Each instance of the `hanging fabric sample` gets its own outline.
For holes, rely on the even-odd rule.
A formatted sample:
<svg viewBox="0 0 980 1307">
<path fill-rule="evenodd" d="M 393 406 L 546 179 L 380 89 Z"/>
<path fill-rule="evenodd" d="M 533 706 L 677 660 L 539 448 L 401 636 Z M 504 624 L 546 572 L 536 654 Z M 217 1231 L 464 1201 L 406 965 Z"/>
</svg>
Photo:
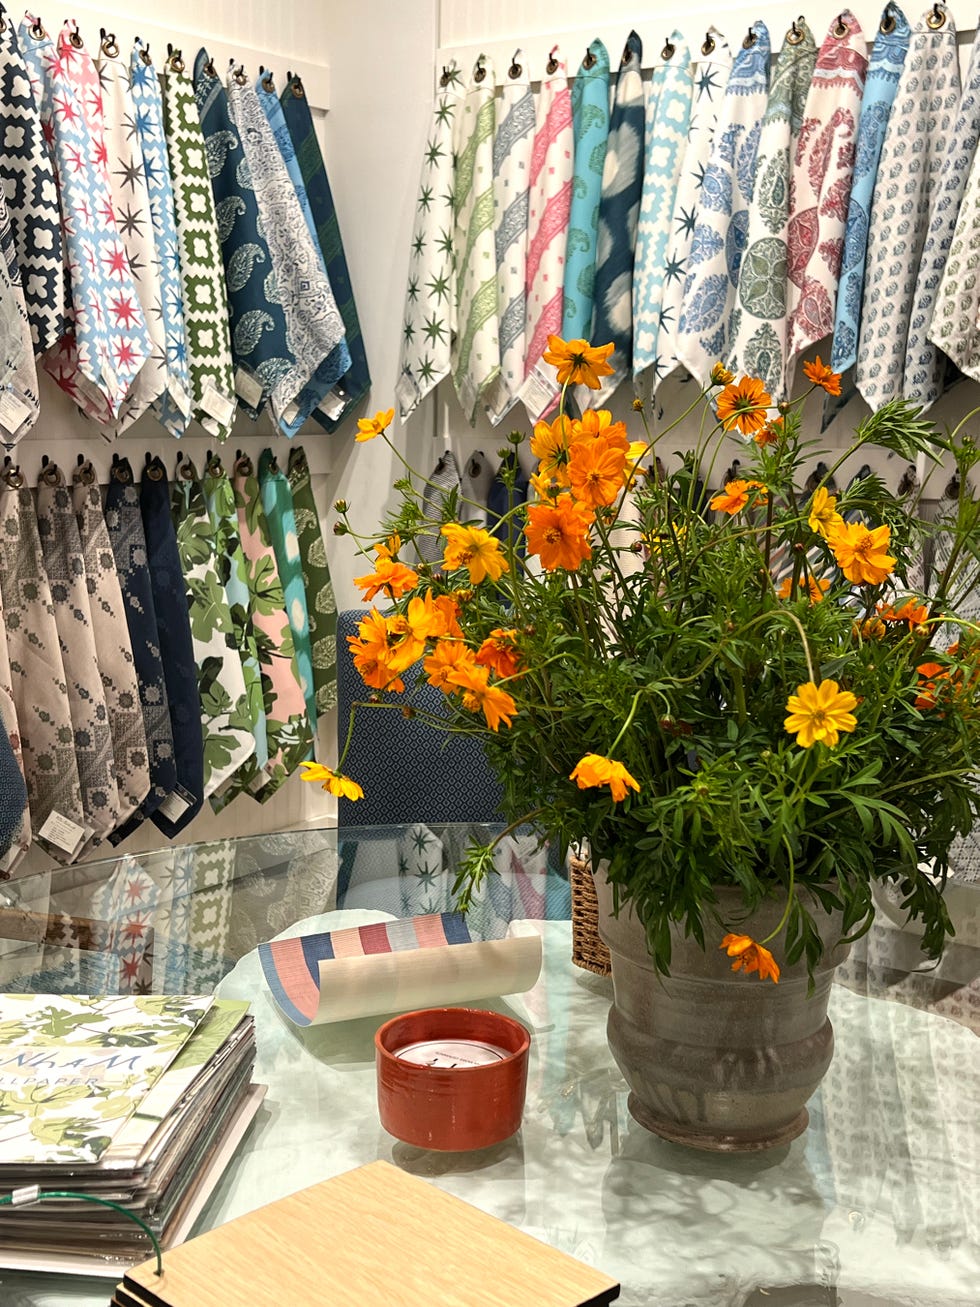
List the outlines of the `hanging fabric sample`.
<svg viewBox="0 0 980 1307">
<path fill-rule="evenodd" d="M 29 800 L 24 774 L 24 763 L 13 690 L 13 677 L 7 645 L 7 625 L 3 605 L 3 596 L 0 592 L 0 732 L 7 740 L 21 779 L 19 785 L 16 777 L 8 773 L 9 778 L 0 783 L 0 809 L 8 840 L 7 846 L 0 858 L 0 880 L 9 879 L 17 865 L 25 856 L 31 844 L 31 829 Z M 5 490 L 4 483 L 0 481 L 0 495 Z M 5 556 L 0 548 L 0 561 Z"/>
<path fill-rule="evenodd" d="M 452 63 L 442 74 L 424 154 L 415 217 L 402 330 L 399 371 L 395 392 L 401 418 L 405 421 L 431 390 L 451 372 L 451 337 L 456 328 L 456 283 L 454 259 L 453 160 L 454 121 L 459 108 L 462 85 L 458 68 Z"/>
<path fill-rule="evenodd" d="M 51 156 L 44 138 L 40 114 L 26 66 L 19 49 L 14 25 L 6 18 L 0 30 L 0 169 L 36 354 L 45 354 L 56 346 L 69 327 L 68 289 L 65 274 L 59 201 Z"/>
<path fill-rule="evenodd" d="M 446 449 L 427 478 L 422 495 L 421 509 L 426 528 L 415 537 L 415 546 L 421 558 L 434 565 L 442 559 L 446 542 L 441 533 L 441 525 L 446 519 L 446 500 L 454 494 L 458 497 L 462 488 L 458 465 L 451 449 Z"/>
<path fill-rule="evenodd" d="M 243 672 L 251 731 L 255 744 L 254 751 L 239 767 L 230 781 L 209 797 L 214 811 L 220 811 L 230 799 L 254 783 L 268 763 L 267 725 L 260 664 L 251 614 L 252 602 L 247 564 L 241 546 L 235 496 L 231 482 L 217 457 L 211 457 L 208 462 L 202 483 L 215 540 L 215 558 L 227 600 Z"/>
<path fill-rule="evenodd" d="M 603 169 L 609 129 L 609 56 L 604 44 L 598 38 L 591 43 L 574 80 L 571 93 L 573 132 L 573 181 L 565 255 L 562 322 L 559 334 L 565 340 L 588 339 L 591 332 L 598 221 Z"/>
<path fill-rule="evenodd" d="M 788 243 L 788 330 L 786 386 L 792 388 L 796 358 L 832 333 L 843 244 L 853 172 L 857 132 L 868 63 L 864 33 L 852 13 L 844 9 L 832 23 L 818 55 L 792 165 Z"/>
<path fill-rule="evenodd" d="M 706 35 L 693 65 L 693 101 L 688 136 L 680 171 L 664 265 L 662 294 L 656 347 L 653 362 L 653 383 L 655 388 L 677 368 L 675 343 L 702 185 L 709 160 L 719 111 L 731 69 L 731 53 L 726 41 L 713 27 Z"/>
<path fill-rule="evenodd" d="M 309 754 L 312 738 L 304 693 L 299 677 L 292 636 L 285 609 L 285 598 L 262 502 L 259 484 L 251 460 L 239 457 L 235 465 L 233 480 L 242 550 L 248 567 L 252 622 L 262 674 L 267 721 L 268 761 L 266 765 L 267 780 L 256 786 L 255 797 L 263 802 L 274 794 Z"/>
<path fill-rule="evenodd" d="M 147 736 L 141 708 L 137 672 L 118 573 L 105 518 L 100 488 L 91 462 L 83 462 L 74 471 L 72 501 L 79 533 L 92 618 L 92 630 L 105 699 L 119 801 L 116 825 L 125 824 L 149 795 L 150 779 Z"/>
<path fill-rule="evenodd" d="M 181 278 L 181 289 L 192 414 L 215 440 L 226 440 L 235 418 L 236 404 L 226 288 L 206 150 L 192 85 L 178 54 L 170 58 L 161 83 L 165 135 L 173 192 Z M 167 427 L 177 435 L 178 420 L 174 415 Z"/>
<path fill-rule="evenodd" d="M 20 24 L 18 40 L 27 67 L 46 138 L 50 139 L 60 197 L 74 328 L 44 358 L 44 367 L 85 413 L 99 423 L 114 421 L 132 382 L 152 350 L 125 251 L 116 228 L 104 161 L 98 162 L 96 148 L 72 78 L 76 52 L 67 30 L 62 32 L 57 50 L 40 24 L 29 16 Z"/>
<path fill-rule="evenodd" d="M 570 215 L 574 161 L 574 144 L 571 97 L 564 63 L 556 46 L 552 51 L 541 86 L 531 164 L 526 272 L 525 381 L 517 395 L 533 422 L 555 405 L 558 395 L 553 370 L 542 363 L 542 355 L 547 348 L 549 335 L 560 333 L 563 316 L 564 261 Z"/>
<path fill-rule="evenodd" d="M 173 790 L 151 814 L 151 819 L 169 839 L 177 835 L 199 813 L 204 797 L 204 768 L 200 697 L 185 585 L 171 512 L 170 489 L 162 460 L 147 454 L 140 489 L 140 507 L 146 543 L 146 558 L 150 580 L 172 731 L 176 780 Z"/>
<path fill-rule="evenodd" d="M 946 361 L 929 338 L 937 292 L 946 266 L 956 227 L 960 207 L 976 152 L 980 122 L 980 41 L 975 39 L 966 83 L 956 116 L 955 126 L 943 149 L 942 166 L 933 197 L 929 226 L 919 266 L 907 339 L 903 397 L 928 408 L 941 394 Z"/>
<path fill-rule="evenodd" d="M 0 727 L 0 880 L 9 876 L 9 871 L 4 871 L 10 853 L 19 842 L 27 803 L 26 784 L 11 739 L 6 730 Z"/>
<path fill-rule="evenodd" d="M 514 517 L 508 516 L 512 510 L 527 502 L 529 490 L 529 479 L 522 469 L 516 451 L 510 450 L 495 474 L 487 495 L 487 528 L 492 535 L 501 540 L 505 549 L 514 548 L 520 556 L 524 557 L 525 543 L 521 522 Z"/>
<path fill-rule="evenodd" d="M 951 14 L 942 6 L 927 10 L 914 29 L 882 147 L 870 218 L 865 283 L 856 369 L 857 389 L 873 410 L 903 392 L 908 331 L 919 264 L 928 229 L 931 204 L 942 166 L 943 148 L 953 128 L 960 95 L 960 81 L 956 34 Z"/>
<path fill-rule="evenodd" d="M 163 316 L 162 285 L 157 259 L 145 169 L 128 69 L 120 59 L 114 38 L 106 38 L 102 43 L 97 77 L 101 87 L 105 146 L 108 159 L 108 175 L 115 216 L 151 342 L 151 353 L 134 380 L 111 431 L 117 434 L 129 427 L 167 388 L 167 342 Z"/>
<path fill-rule="evenodd" d="M 285 317 L 269 250 L 261 228 L 258 205 L 239 135 L 231 119 L 226 92 L 205 49 L 200 50 L 194 65 L 194 89 L 206 148 L 229 305 L 232 356 L 235 369 L 235 387 L 240 402 L 251 418 L 256 419 L 270 398 L 274 419 L 279 423 L 305 383 L 290 353 Z"/>
<path fill-rule="evenodd" d="M 95 641 L 90 600 L 79 533 L 71 497 L 59 468 L 49 463 L 42 470 L 37 490 L 37 525 L 62 653 L 86 830 L 85 844 L 92 835 L 99 842 L 115 828 L 120 809 L 110 726 Z"/>
<path fill-rule="evenodd" d="M 3 193 L 0 191 L 0 441 L 9 449 L 35 424 L 40 412 L 37 375 L 33 344 L 13 235 Z"/>
<path fill-rule="evenodd" d="M 337 382 L 324 404 L 313 412 L 314 419 L 329 432 L 333 432 L 366 394 L 372 382 L 336 210 L 324 162 L 301 78 L 291 78 L 281 97 L 282 110 L 299 166 L 314 220 L 318 243 L 322 253 L 333 294 L 343 321 L 346 342 L 351 360 L 350 367 Z"/>
<path fill-rule="evenodd" d="M 317 735 L 317 709 L 306 593 L 292 493 L 288 480 L 278 465 L 271 449 L 265 449 L 260 457 L 259 470 L 260 494 L 285 600 L 285 609 L 292 637 L 298 675 L 305 699 L 311 735 L 315 750 Z"/>
<path fill-rule="evenodd" d="M 492 425 L 499 424 L 512 407 L 525 375 L 526 343 L 526 272 L 531 154 L 536 124 L 534 100 L 521 50 L 517 50 L 499 96 L 493 148 L 493 195 L 500 372 L 483 397 Z"/>
<path fill-rule="evenodd" d="M 727 83 L 698 202 L 676 342 L 676 357 L 702 387 L 706 386 L 712 366 L 729 354 L 729 324 L 736 297 L 741 262 L 748 234 L 749 211 L 756 172 L 756 157 L 769 88 L 770 37 L 764 22 L 756 21 L 735 57 Z"/>
<path fill-rule="evenodd" d="M 160 286 L 161 323 L 166 347 L 165 389 L 152 405 L 161 424 L 174 436 L 180 437 L 190 420 L 191 402 L 174 197 L 163 125 L 162 97 L 156 72 L 149 60 L 148 51 L 137 38 L 130 57 L 129 84 L 134 107 L 134 136 L 141 152 L 151 219 L 154 263 Z"/>
<path fill-rule="evenodd" d="M 636 380 L 655 363 L 666 274 L 666 253 L 692 111 L 693 84 L 690 53 L 681 33 L 674 31 L 663 48 L 649 87 L 645 131 L 645 158 L 633 277 L 633 376 Z"/>
<path fill-rule="evenodd" d="M 919 268 L 906 351 L 904 397 L 924 407 L 930 407 L 941 394 L 946 363 L 930 336 L 941 281 L 953 260 L 951 250 L 959 224 L 961 206 L 975 162 L 980 124 L 980 39 L 975 39 L 966 83 L 957 114 L 955 127 L 947 143 L 940 176 L 935 194 L 929 228 Z M 950 286 L 970 282 L 962 273 L 962 239 L 955 259 L 956 269 L 949 268 Z M 976 333 L 977 318 L 974 313 L 972 330 L 956 341 L 954 348 L 969 350 Z"/>
<path fill-rule="evenodd" d="M 312 661 L 317 713 L 322 716 L 335 707 L 337 702 L 336 643 L 337 610 L 324 540 L 314 497 L 309 467 L 303 446 L 290 449 L 287 476 L 292 494 L 305 589 L 311 644 Z"/>
<path fill-rule="evenodd" d="M 789 30 L 775 65 L 757 151 L 754 186 L 739 274 L 737 300 L 732 312 L 728 358 L 730 369 L 761 379 L 767 392 L 777 401 L 785 398 L 788 321 L 788 251 L 791 169 L 817 53 L 815 43 L 807 25 L 800 19 Z"/>
<path fill-rule="evenodd" d="M 179 460 L 177 472 L 171 484 L 171 503 L 180 562 L 185 581 L 195 660 L 197 667 L 204 768 L 204 798 L 214 794 L 254 752 L 255 747 L 241 658 L 216 555 L 216 542 L 201 483 L 192 462 Z"/>
<path fill-rule="evenodd" d="M 137 680 L 139 702 L 147 748 L 150 789 L 136 813 L 110 836 L 110 842 L 116 844 L 129 835 L 169 797 L 177 785 L 174 738 L 168 694 L 149 567 L 148 549 L 140 507 L 140 501 L 129 462 L 114 453 L 105 500 L 105 519 L 126 620 Z"/>
<path fill-rule="evenodd" d="M 634 30 L 627 39 L 620 64 L 612 106 L 600 204 L 594 296 L 593 344 L 612 343 L 616 346 L 608 361 L 614 372 L 603 379 L 599 390 L 593 397 L 596 407 L 605 403 L 632 368 L 633 330 L 632 307 L 634 256 L 644 168 L 644 88 L 641 74 L 642 42 Z"/>
<path fill-rule="evenodd" d="M 849 374 L 843 381 L 840 400 L 826 395 L 824 403 L 824 428 L 835 412 L 856 392 L 850 371 L 856 362 L 865 273 L 869 218 L 881 150 L 911 37 L 911 29 L 902 11 L 890 3 L 883 13 L 870 57 L 861 110 L 835 315 L 831 365 L 836 372 Z"/>
<path fill-rule="evenodd" d="M 273 134 L 255 91 L 245 76 L 231 72 L 226 82 L 230 115 L 239 134 L 255 191 L 261 224 L 268 246 L 286 323 L 290 353 L 296 364 L 295 380 L 297 387 L 294 399 L 279 419 L 280 428 L 289 436 L 294 435 L 351 365 L 345 341 L 343 323 L 322 263 L 321 254 L 309 230 L 294 187 Z"/>
<path fill-rule="evenodd" d="M 453 239 L 456 263 L 456 325 L 451 354 L 452 374 L 457 396 L 468 421 L 472 423 L 484 394 L 498 376 L 500 367 L 495 250 L 493 216 L 493 142 L 495 130 L 495 80 L 492 66 L 482 55 L 472 71 L 470 83 L 455 116 L 453 143 L 455 162 L 453 189 L 455 220 Z"/>
</svg>

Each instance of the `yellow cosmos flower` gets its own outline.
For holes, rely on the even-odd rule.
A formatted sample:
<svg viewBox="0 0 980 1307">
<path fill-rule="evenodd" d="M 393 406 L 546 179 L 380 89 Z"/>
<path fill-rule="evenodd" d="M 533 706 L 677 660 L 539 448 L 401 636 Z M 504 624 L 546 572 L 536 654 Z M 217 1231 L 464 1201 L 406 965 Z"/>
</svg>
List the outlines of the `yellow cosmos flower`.
<svg viewBox="0 0 980 1307">
<path fill-rule="evenodd" d="M 770 978 L 777 984 L 780 976 L 780 969 L 771 952 L 761 944 L 757 943 L 750 936 L 730 933 L 724 936 L 720 947 L 727 950 L 728 956 L 735 959 L 732 964 L 731 971 L 757 972 L 760 979 Z"/>
<path fill-rule="evenodd" d="M 613 369 L 606 360 L 613 353 L 615 346 L 611 343 L 596 347 L 581 339 L 575 339 L 567 342 L 555 335 L 548 335 L 548 349 L 543 355 L 544 362 L 556 367 L 558 385 L 570 385 L 583 384 L 592 389 L 599 389 L 600 377 L 613 374 Z"/>
<path fill-rule="evenodd" d="M 789 696 L 786 707 L 789 714 L 784 721 L 786 731 L 797 736 L 797 744 L 806 749 L 818 742 L 831 746 L 837 746 L 840 731 L 852 732 L 858 723 L 853 713 L 858 701 L 853 693 L 841 690 L 835 680 L 823 680 L 818 687 L 811 681 L 798 685 L 796 694 Z"/>
<path fill-rule="evenodd" d="M 729 370 L 720 361 L 713 364 L 710 374 L 710 380 L 712 385 L 719 385 L 724 386 L 728 385 L 734 381 L 734 374 Z"/>
<path fill-rule="evenodd" d="M 442 565 L 447 571 L 454 571 L 466 567 L 472 584 L 480 584 L 488 577 L 495 582 L 510 568 L 500 549 L 500 541 L 481 528 L 453 523 L 442 526 L 442 534 L 447 538 Z"/>
<path fill-rule="evenodd" d="M 813 531 L 828 540 L 845 524 L 843 518 L 836 510 L 836 497 L 829 493 L 826 487 L 820 486 L 813 494 L 809 508 L 808 524 Z"/>
<path fill-rule="evenodd" d="M 596 754 L 587 754 L 579 760 L 569 778 L 576 781 L 579 789 L 598 787 L 608 785 L 614 802 L 620 802 L 626 798 L 628 788 L 639 792 L 640 785 L 621 762 Z"/>
<path fill-rule="evenodd" d="M 358 434 L 354 437 L 356 441 L 362 443 L 372 439 L 383 433 L 393 420 L 394 416 L 394 408 L 385 411 L 380 409 L 371 419 L 358 419 Z"/>
<path fill-rule="evenodd" d="M 343 797 L 355 801 L 364 797 L 363 791 L 360 785 L 348 777 L 343 775 L 324 765 L 312 762 L 305 761 L 300 765 L 307 769 L 300 779 L 309 782 L 319 782 L 324 790 L 334 795 Z"/>
<path fill-rule="evenodd" d="M 852 583 L 878 585 L 885 581 L 896 565 L 896 559 L 887 553 L 890 542 L 890 529 L 886 524 L 871 530 L 861 523 L 844 523 L 831 536 L 829 542 L 839 565 L 844 574 Z"/>
</svg>

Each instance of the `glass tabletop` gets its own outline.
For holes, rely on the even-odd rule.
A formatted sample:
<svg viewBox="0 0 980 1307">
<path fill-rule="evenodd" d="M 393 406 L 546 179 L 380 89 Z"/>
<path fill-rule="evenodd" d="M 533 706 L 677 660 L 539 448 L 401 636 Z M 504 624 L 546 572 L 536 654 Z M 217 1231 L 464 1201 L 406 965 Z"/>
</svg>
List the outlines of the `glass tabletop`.
<svg viewBox="0 0 980 1307">
<path fill-rule="evenodd" d="M 976 949 L 962 936 L 937 972 L 920 972 L 915 940 L 885 919 L 853 951 L 831 993 L 837 1052 L 826 1081 L 810 1103 L 810 1128 L 788 1147 L 751 1158 L 704 1155 L 655 1139 L 628 1116 L 626 1088 L 604 1039 L 612 983 L 572 966 L 567 883 L 530 836 L 507 845 L 481 907 L 483 930 L 494 931 L 508 918 L 538 919 L 545 965 L 534 990 L 485 1004 L 521 1019 L 533 1033 L 526 1108 L 520 1134 L 496 1148 L 470 1154 L 436 1154 L 400 1144 L 381 1128 L 376 1109 L 373 1035 L 382 1017 L 298 1030 L 284 1021 L 264 985 L 254 945 L 261 939 L 356 925 L 448 906 L 452 875 L 465 842 L 488 831 L 464 827 L 404 827 L 303 833 L 116 860 L 115 870 L 74 869 L 75 886 L 8 883 L 6 911 L 50 930 L 67 914 L 117 930 L 110 971 L 123 987 L 177 978 L 253 1004 L 259 1042 L 255 1079 L 269 1087 L 265 1103 L 198 1224 L 204 1230 L 307 1185 L 377 1158 L 389 1160 L 615 1277 L 628 1307 L 973 1307 L 980 1276 L 980 1055 Z M 110 1282 L 0 1272 L 2 1307 L 106 1307 Z M 81 977 L 85 949 L 60 937 L 31 946 L 42 962 L 29 968 L 27 940 L 7 939 L 5 986 L 39 987 L 40 978 Z M 135 979 L 126 979 L 125 927 L 134 912 L 153 934 Z M 142 875 L 158 891 L 151 907 L 136 903 Z"/>
</svg>

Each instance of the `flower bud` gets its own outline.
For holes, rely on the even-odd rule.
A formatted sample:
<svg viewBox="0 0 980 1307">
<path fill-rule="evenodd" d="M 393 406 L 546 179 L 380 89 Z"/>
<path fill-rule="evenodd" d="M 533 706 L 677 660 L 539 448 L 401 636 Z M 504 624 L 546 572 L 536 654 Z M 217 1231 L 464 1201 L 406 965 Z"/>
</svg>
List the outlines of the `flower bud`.
<svg viewBox="0 0 980 1307">
<path fill-rule="evenodd" d="M 642 412 L 644 408 L 644 402 L 642 398 L 636 396 L 632 403 L 633 411 Z"/>
<path fill-rule="evenodd" d="M 347 513 L 348 509 L 348 504 L 346 500 L 342 499 L 337 499 L 333 506 L 335 511 L 341 514 Z"/>
<path fill-rule="evenodd" d="M 336 522 L 333 526 L 333 533 L 338 536 L 342 536 L 349 533 L 349 529 L 347 525 L 342 522 Z"/>
<path fill-rule="evenodd" d="M 410 720 L 416 716 L 416 709 L 412 706 L 407 704 L 402 706 L 402 715 L 406 720 Z"/>
</svg>

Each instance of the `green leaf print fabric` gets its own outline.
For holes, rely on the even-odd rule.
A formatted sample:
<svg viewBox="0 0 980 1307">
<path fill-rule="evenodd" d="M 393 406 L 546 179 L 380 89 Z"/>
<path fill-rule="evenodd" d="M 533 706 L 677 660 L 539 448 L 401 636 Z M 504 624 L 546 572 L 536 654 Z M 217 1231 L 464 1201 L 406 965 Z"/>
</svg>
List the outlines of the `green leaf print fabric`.
<svg viewBox="0 0 980 1307">
<path fill-rule="evenodd" d="M 336 637 L 337 623 L 336 601 L 329 570 L 325 543 L 314 498 L 310 472 L 304 448 L 298 445 L 290 450 L 287 474 L 292 493 L 306 595 L 317 713 L 322 715 L 337 707 Z"/>
</svg>

